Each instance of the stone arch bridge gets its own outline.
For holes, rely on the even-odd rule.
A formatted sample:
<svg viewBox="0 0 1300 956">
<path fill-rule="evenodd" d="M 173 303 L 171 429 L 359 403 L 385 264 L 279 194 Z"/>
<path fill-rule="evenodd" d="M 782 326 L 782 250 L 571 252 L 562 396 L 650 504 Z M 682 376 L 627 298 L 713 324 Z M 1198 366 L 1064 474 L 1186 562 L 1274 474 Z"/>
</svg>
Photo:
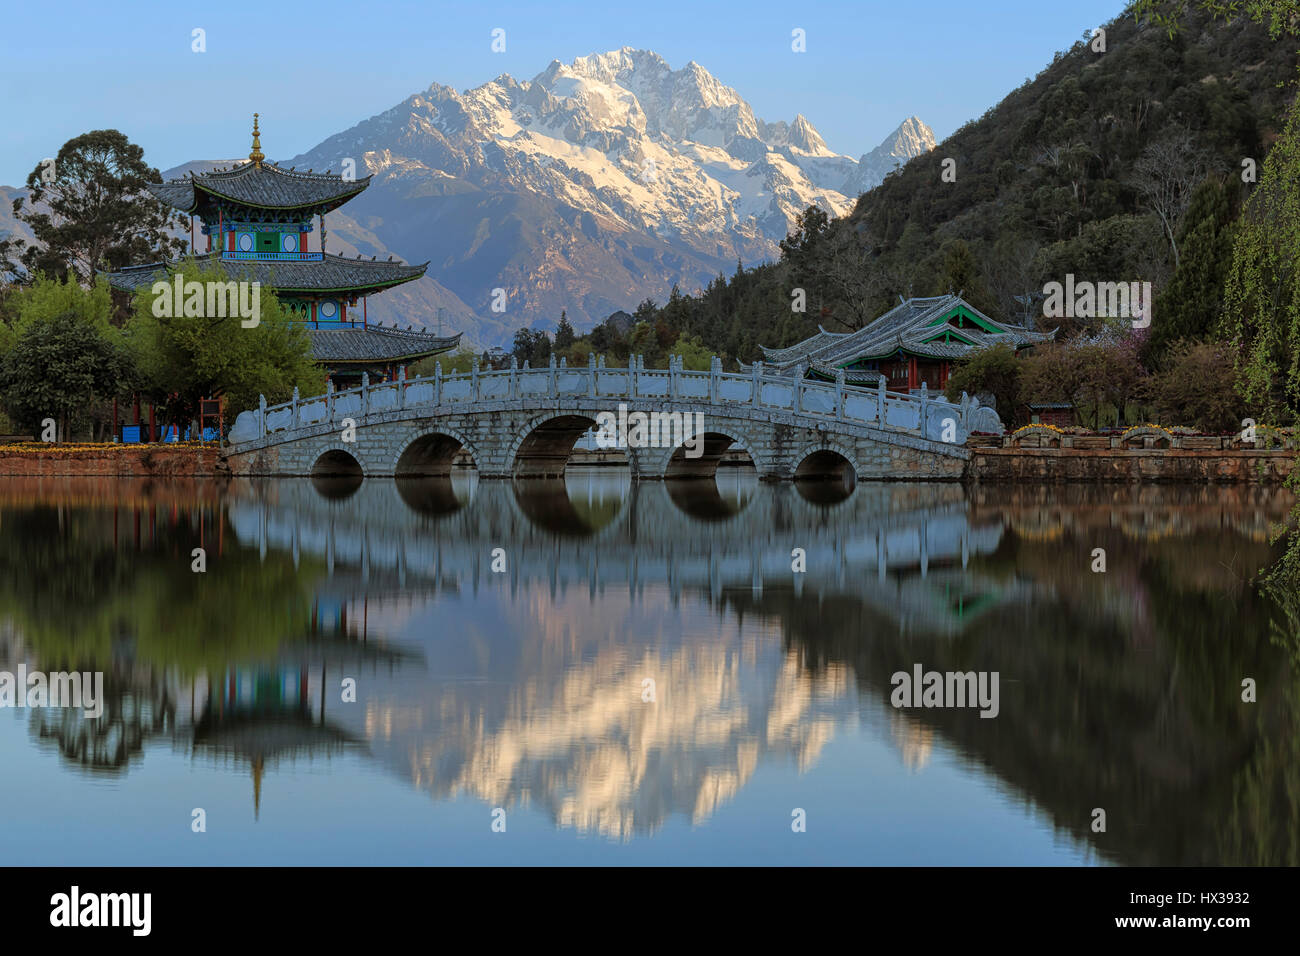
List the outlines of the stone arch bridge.
<svg viewBox="0 0 1300 956">
<path fill-rule="evenodd" d="M 957 404 L 921 392 L 909 394 L 870 388 L 770 374 L 757 362 L 749 373 L 724 373 L 716 356 L 709 372 L 686 371 L 677 360 L 666 370 L 650 370 L 634 355 L 628 368 L 608 368 L 594 360 L 585 368 L 552 363 L 548 367 L 481 371 L 443 376 L 439 365 L 434 376 L 359 387 L 273 406 L 241 413 L 231 431 L 227 459 L 234 474 L 252 476 L 349 474 L 367 476 L 446 475 L 462 448 L 473 460 L 480 477 L 560 478 L 577 440 L 594 426 L 600 413 L 700 416 L 705 437 L 689 449 L 672 441 L 654 441 L 655 447 L 624 447 L 634 479 L 711 477 L 725 451 L 734 446 L 745 449 L 764 480 L 852 476 L 863 479 L 960 479 L 970 454 L 964 444 L 970 431 L 1003 432 L 997 413 L 966 396 Z"/>
</svg>

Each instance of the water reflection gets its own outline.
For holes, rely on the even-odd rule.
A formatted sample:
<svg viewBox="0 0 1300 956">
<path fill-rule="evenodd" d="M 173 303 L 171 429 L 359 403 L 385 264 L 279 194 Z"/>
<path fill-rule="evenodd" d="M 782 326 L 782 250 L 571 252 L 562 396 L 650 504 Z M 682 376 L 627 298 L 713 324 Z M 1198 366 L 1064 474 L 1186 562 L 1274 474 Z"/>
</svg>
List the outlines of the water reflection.
<svg viewBox="0 0 1300 956">
<path fill-rule="evenodd" d="M 1023 840 L 1046 822 L 1074 853 L 1125 863 L 1295 863 L 1300 821 L 1286 794 L 1296 792 L 1299 686 L 1290 650 L 1269 639 L 1274 611 L 1250 582 L 1277 554 L 1268 537 L 1292 499 L 1268 488 L 1056 487 L 963 488 L 952 484 L 863 484 L 831 504 L 806 491 L 827 482 L 763 485 L 747 470 L 721 468 L 717 480 L 631 483 L 625 469 L 572 470 L 564 482 L 481 482 L 468 475 L 362 482 L 342 498 L 312 479 L 209 486 L 11 481 L 0 494 L 1 668 L 105 670 L 109 702 L 98 722 L 73 711 L 22 711 L 25 739 L 0 722 L 0 762 L 35 744 L 69 768 L 120 780 L 150 752 L 198 761 L 244 778 L 254 820 L 279 774 L 299 762 L 332 774 L 352 759 L 371 773 L 429 795 L 433 815 L 463 799 L 540 813 L 560 829 L 620 842 L 658 839 L 675 817 L 708 828 L 762 775 L 803 775 L 821 767 L 866 778 L 830 746 L 837 740 L 877 740 L 895 751 L 898 765 L 921 791 L 954 754 L 960 781 L 995 780 Z M 889 676 L 920 661 L 930 670 L 998 670 L 1004 682 L 998 720 L 959 710 L 894 710 Z M 1108 833 L 1090 832 L 1091 808 L 1108 807 Z M 1242 678 L 1258 679 L 1258 702 L 1241 703 Z M 192 547 L 209 550 L 206 573 L 191 571 Z M 857 807 L 884 834 L 897 820 Z M 1105 574 L 1089 569 L 1097 547 L 1108 556 Z M 342 698 L 344 680 L 356 680 L 356 704 Z M 950 795 L 953 816 L 969 797 Z"/>
<path fill-rule="evenodd" d="M 425 516 L 439 516 L 453 513 L 468 504 L 476 483 L 476 473 L 467 469 L 445 476 L 411 477 L 399 477 L 394 480 L 394 485 L 401 498 L 412 511 Z"/>
</svg>

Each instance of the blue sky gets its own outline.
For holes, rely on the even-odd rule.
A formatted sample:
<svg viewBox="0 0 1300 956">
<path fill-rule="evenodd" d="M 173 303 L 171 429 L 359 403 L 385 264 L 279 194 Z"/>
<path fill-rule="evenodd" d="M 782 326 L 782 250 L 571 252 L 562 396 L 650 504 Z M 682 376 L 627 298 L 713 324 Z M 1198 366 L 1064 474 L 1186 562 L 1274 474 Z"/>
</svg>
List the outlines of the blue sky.
<svg viewBox="0 0 1300 956">
<path fill-rule="evenodd" d="M 463 90 L 505 73 L 530 80 L 550 62 L 627 46 L 654 49 L 675 69 L 694 59 L 749 101 L 760 118 L 770 121 L 806 114 L 834 150 L 856 156 L 874 147 L 907 116 L 916 114 L 941 138 L 988 109 L 1086 31 L 1120 14 L 1124 0 L 997 0 L 987 5 L 958 0 L 828 2 L 665 0 L 650 2 L 329 2 L 104 3 L 73 0 L 60 4 L 10 4 L 0 40 L 0 85 L 6 92 L 8 123 L 0 150 L 0 185 L 19 185 L 42 157 L 53 155 L 65 140 L 93 128 L 118 128 L 144 148 L 147 161 L 163 170 L 191 159 L 231 158 L 247 154 L 252 112 L 263 114 L 263 148 L 271 158 L 288 158 L 436 81 Z M 808 52 L 791 53 L 791 30 L 804 29 Z M 191 30 L 205 29 L 207 52 L 191 52 Z M 491 30 L 506 30 L 506 52 L 491 52 Z"/>
</svg>

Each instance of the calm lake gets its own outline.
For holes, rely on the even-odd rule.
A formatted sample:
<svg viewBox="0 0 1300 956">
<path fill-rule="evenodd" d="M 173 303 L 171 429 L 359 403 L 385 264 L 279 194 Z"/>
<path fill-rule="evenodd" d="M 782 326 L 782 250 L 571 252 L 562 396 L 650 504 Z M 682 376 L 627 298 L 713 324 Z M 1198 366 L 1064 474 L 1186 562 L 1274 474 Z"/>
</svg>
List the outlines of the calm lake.
<svg viewBox="0 0 1300 956">
<path fill-rule="evenodd" d="M 75 479 L 5 480 L 0 505 L 0 670 L 104 672 L 104 714 L 91 721 L 80 708 L 0 708 L 0 859 L 9 864 L 1218 864 L 1294 862 L 1300 701 L 1296 646 L 1272 627 L 1276 614 L 1250 581 L 1279 554 L 1268 534 L 1294 503 L 1287 492 L 1254 487 L 1088 486 L 965 488 L 952 484 L 860 484 L 846 497 L 823 485 L 761 485 L 749 469 L 723 468 L 716 482 L 631 483 L 625 470 L 572 467 L 564 482 L 393 480 L 149 484 Z M 927 671 L 998 674 L 997 716 L 973 706 L 893 707 L 893 674 Z M 1257 701 L 1242 702 L 1244 679 L 1257 681 Z"/>
</svg>

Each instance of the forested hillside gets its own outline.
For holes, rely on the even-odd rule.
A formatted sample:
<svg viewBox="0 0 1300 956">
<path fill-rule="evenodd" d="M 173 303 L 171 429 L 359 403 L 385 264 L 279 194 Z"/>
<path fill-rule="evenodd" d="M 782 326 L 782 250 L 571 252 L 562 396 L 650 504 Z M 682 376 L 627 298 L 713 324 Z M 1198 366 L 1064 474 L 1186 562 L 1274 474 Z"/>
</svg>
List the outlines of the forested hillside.
<svg viewBox="0 0 1300 956">
<path fill-rule="evenodd" d="M 1169 285 L 1186 245 L 1194 257 L 1226 256 L 1231 247 L 1223 226 L 1236 216 L 1297 92 L 1296 44 L 1243 17 L 1227 23 L 1190 8 L 1172 35 L 1163 23 L 1138 22 L 1131 9 L 1104 27 L 1105 35 L 1082 37 L 1034 78 L 923 156 L 916 158 L 860 198 L 850 216 L 833 222 L 811 209 L 782 247 L 782 260 L 715 279 L 707 288 L 637 310 L 665 351 L 682 336 L 698 336 L 705 348 L 735 360 L 756 358 L 758 345 L 782 346 L 801 340 L 822 325 L 834 331 L 859 327 L 903 297 L 957 291 L 992 316 L 1035 326 L 1045 282 L 1070 274 L 1095 281 L 1152 281 L 1158 293 Z M 1184 285 L 1201 294 L 1156 301 L 1162 317 L 1186 308 L 1199 313 L 1165 322 L 1165 333 L 1195 334 L 1218 312 L 1222 283 L 1185 278 Z M 613 333 L 592 344 L 623 354 L 632 344 Z M 956 54 L 945 67 L 959 83 L 962 58 Z M 1210 262 L 1209 272 L 1220 276 L 1223 262 Z"/>
</svg>

